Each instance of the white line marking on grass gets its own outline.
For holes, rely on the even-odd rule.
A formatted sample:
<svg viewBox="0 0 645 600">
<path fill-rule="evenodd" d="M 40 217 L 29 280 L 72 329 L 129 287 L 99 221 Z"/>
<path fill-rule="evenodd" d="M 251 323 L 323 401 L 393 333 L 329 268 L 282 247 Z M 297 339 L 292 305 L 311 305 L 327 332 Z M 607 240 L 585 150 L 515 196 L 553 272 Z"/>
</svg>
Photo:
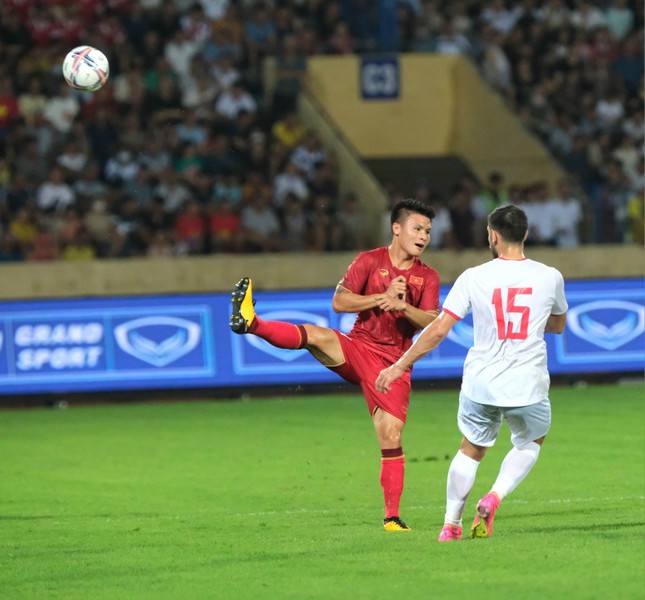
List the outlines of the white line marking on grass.
<svg viewBox="0 0 645 600">
<path fill-rule="evenodd" d="M 539 504 L 564 504 L 623 501 L 645 500 L 645 496 L 639 496 L 590 497 L 574 498 L 557 498 L 544 501 L 540 499 Z M 338 511 L 327 509 L 316 509 L 298 508 L 300 509 L 284 510 L 261 511 L 244 513 L 237 513 L 232 516 L 237 517 L 263 517 L 280 515 L 315 514 L 323 515 L 334 514 Z M 444 505 L 434 504 L 436 505 L 421 505 L 404 507 L 406 511 L 411 510 L 434 510 Z M 525 505 L 538 503 L 525 500 L 512 498 L 504 502 Z M 354 507 L 359 509 L 363 508 L 367 510 L 372 507 L 365 506 L 361 507 Z"/>
</svg>

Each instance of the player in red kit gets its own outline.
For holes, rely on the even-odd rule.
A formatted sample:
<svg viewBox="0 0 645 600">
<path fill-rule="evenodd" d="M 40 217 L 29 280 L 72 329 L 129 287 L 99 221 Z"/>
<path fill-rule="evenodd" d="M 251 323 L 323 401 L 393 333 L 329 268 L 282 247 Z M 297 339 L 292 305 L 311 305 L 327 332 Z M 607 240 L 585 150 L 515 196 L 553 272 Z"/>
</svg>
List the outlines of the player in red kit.
<svg viewBox="0 0 645 600">
<path fill-rule="evenodd" d="M 396 362 L 411 345 L 414 334 L 434 320 L 439 312 L 439 280 L 437 272 L 418 259 L 428 245 L 434 209 L 412 198 L 396 203 L 391 213 L 392 241 L 390 246 L 360 253 L 352 263 L 336 288 L 331 305 L 336 312 L 357 313 L 355 324 L 349 334 L 310 324 L 297 325 L 278 321 L 264 321 L 255 314 L 250 278 L 244 278 L 236 285 L 232 295 L 231 329 L 236 333 L 256 335 L 277 347 L 285 349 L 306 349 L 323 365 L 350 383 L 360 385 L 373 421 L 382 456 L 380 480 L 384 496 L 385 512 L 384 529 L 388 531 L 406 531 L 410 529 L 400 518 L 399 509 L 404 480 L 404 457 L 401 439 L 407 416 L 411 386 L 409 371 L 397 381 L 386 394 L 376 393 L 375 382 L 380 371 Z"/>
</svg>

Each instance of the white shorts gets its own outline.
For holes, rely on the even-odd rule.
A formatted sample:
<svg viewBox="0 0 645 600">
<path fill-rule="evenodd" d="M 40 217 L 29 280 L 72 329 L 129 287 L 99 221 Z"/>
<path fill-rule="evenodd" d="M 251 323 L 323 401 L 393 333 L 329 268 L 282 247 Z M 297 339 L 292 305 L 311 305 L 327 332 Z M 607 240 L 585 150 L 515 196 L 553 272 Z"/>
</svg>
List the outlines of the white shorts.
<svg viewBox="0 0 645 600">
<path fill-rule="evenodd" d="M 457 418 L 459 430 L 467 440 L 476 445 L 486 447 L 493 446 L 499 433 L 503 417 L 511 430 L 511 441 L 515 447 L 524 445 L 546 435 L 550 427 L 551 419 L 551 407 L 548 398 L 537 403 L 526 406 L 516 407 L 499 407 L 481 404 L 471 401 L 461 391 L 459 401 L 459 406 Z"/>
</svg>

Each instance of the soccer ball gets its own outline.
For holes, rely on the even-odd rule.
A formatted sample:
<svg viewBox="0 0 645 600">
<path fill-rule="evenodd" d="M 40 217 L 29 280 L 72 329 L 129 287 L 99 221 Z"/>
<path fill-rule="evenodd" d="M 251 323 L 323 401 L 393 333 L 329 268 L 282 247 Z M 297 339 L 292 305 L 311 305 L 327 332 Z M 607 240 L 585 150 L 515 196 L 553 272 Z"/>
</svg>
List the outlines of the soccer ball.
<svg viewBox="0 0 645 600">
<path fill-rule="evenodd" d="M 83 91 L 94 92 L 101 88 L 106 82 L 109 76 L 109 63 L 105 55 L 99 50 L 90 46 L 79 46 L 70 51 L 66 56 L 63 62 L 62 69 L 64 78 L 69 85 L 75 89 Z"/>
</svg>

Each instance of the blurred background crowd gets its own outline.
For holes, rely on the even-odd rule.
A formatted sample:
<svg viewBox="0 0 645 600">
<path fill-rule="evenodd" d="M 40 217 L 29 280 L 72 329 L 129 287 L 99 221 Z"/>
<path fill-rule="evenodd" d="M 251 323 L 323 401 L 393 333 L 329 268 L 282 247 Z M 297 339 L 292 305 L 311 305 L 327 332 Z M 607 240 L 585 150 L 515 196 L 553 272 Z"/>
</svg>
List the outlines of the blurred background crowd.
<svg viewBox="0 0 645 600">
<path fill-rule="evenodd" d="M 336 157 L 299 120 L 295 102 L 304 80 L 308 57 L 321 54 L 367 53 L 382 50 L 374 1 L 357 0 L 3 0 L 0 7 L 0 261 L 191 255 L 225 252 L 362 250 L 369 239 L 361 204 L 352 194 L 340 197 Z M 459 54 L 469 57 L 530 131 L 539 136 L 570 176 L 556 190 L 539 181 L 525 187 L 506 180 L 503 171 L 491 173 L 485 182 L 465 175 L 447 195 L 439 193 L 422 173 L 414 194 L 436 207 L 432 246 L 439 248 L 464 248 L 485 246 L 485 215 L 498 204 L 511 201 L 525 207 L 532 225 L 530 243 L 566 247 L 587 243 L 643 243 L 644 143 L 643 94 L 643 3 L 629 0 L 555 0 L 481 1 L 399 0 L 397 33 L 392 37 L 390 51 Z M 66 52 L 83 43 L 103 49 L 112 64 L 109 84 L 96 94 L 78 93 L 65 84 L 59 69 Z M 263 60 L 275 56 L 277 75 L 269 93 L 263 79 Z M 388 189 L 392 203 L 401 197 L 400 190 Z M 389 237 L 389 226 L 384 222 L 384 243 Z"/>
</svg>

